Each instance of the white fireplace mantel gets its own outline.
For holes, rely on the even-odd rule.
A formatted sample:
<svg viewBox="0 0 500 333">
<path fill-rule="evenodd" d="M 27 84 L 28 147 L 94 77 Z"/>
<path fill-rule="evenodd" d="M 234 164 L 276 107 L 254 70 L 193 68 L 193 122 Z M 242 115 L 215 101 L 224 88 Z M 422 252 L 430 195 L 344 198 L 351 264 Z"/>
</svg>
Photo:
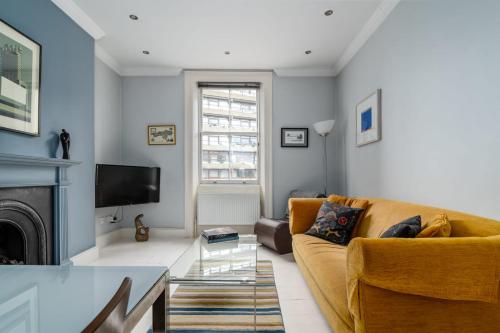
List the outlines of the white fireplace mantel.
<svg viewBox="0 0 500 333">
<path fill-rule="evenodd" d="M 8 154 L 0 153 L 0 164 L 27 165 L 34 166 L 57 167 L 69 167 L 69 166 L 81 164 L 80 161 L 69 160 L 54 158 L 49 158 L 34 156 L 18 155 L 12 154 Z"/>
<path fill-rule="evenodd" d="M 70 184 L 67 173 L 69 167 L 81 164 L 79 161 L 51 158 L 0 153 L 0 188 L 15 187 L 42 186 L 54 186 L 54 255 L 55 264 L 66 264 L 70 263 L 68 249 L 68 187 Z"/>
</svg>

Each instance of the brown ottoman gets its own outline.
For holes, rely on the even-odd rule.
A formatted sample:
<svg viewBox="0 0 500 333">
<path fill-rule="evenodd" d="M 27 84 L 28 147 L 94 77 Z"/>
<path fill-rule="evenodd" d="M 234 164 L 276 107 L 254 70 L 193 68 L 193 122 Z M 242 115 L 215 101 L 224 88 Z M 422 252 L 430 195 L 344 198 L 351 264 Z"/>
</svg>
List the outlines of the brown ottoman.
<svg viewBox="0 0 500 333">
<path fill-rule="evenodd" d="M 255 224 L 254 232 L 257 236 L 257 241 L 267 247 L 272 249 L 276 251 L 280 254 L 284 254 L 292 252 L 292 240 L 291 235 L 289 229 L 289 224 L 287 220 L 281 220 L 262 218 Z"/>
</svg>

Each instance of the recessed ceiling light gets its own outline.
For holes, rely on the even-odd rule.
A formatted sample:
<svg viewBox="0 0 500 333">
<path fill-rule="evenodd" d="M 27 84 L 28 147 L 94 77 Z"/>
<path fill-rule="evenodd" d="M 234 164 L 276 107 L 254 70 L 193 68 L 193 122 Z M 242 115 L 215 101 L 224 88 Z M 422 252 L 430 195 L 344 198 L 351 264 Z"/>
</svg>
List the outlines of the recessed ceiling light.
<svg viewBox="0 0 500 333">
<path fill-rule="evenodd" d="M 325 17 L 326 16 L 330 16 L 335 12 L 331 9 L 327 10 L 324 12 Z"/>
<path fill-rule="evenodd" d="M 129 18 L 132 20 L 138 20 L 138 16 L 137 16 L 133 14 L 129 15 Z"/>
<path fill-rule="evenodd" d="M 143 50 L 142 53 L 146 55 L 149 55 L 151 53 L 149 51 L 145 50 Z"/>
<path fill-rule="evenodd" d="M 310 50 L 306 50 L 305 53 L 307 55 L 311 54 L 313 52 Z"/>
<path fill-rule="evenodd" d="M 232 53 L 229 51 L 225 51 L 224 53 L 225 55 L 229 55 Z"/>
</svg>

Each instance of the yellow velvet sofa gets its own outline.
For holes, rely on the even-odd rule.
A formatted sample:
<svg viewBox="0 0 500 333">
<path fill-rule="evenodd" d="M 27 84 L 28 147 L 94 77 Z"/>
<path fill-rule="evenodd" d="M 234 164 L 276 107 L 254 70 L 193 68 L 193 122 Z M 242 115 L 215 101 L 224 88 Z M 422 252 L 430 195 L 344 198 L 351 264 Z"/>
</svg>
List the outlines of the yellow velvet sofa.
<svg viewBox="0 0 500 333">
<path fill-rule="evenodd" d="M 334 332 L 379 333 L 475 332 L 500 333 L 500 222 L 467 214 L 436 208 L 380 199 L 368 199 L 368 206 L 347 248 L 315 237 L 304 234 L 314 222 L 317 212 L 325 199 L 290 199 L 290 229 L 293 239 L 293 254 L 319 306 Z M 403 239 L 390 238 L 380 239 L 379 235 L 389 227 L 412 216 L 421 215 L 423 224 L 439 213 L 447 213 L 452 229 L 451 237 Z"/>
</svg>

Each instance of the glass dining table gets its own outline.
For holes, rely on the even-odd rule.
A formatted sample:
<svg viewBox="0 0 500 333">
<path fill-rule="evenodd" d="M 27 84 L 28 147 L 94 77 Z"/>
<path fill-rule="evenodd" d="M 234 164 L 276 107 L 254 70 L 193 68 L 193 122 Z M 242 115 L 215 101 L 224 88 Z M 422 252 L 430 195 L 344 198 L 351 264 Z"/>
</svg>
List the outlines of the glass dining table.
<svg viewBox="0 0 500 333">
<path fill-rule="evenodd" d="M 64 266 L 0 266 L 0 332 L 16 333 L 20 332 L 59 333 L 81 332 L 96 316 L 105 306 L 116 292 L 125 277 L 129 277 L 133 280 L 127 312 L 126 327 L 131 330 L 148 309 L 153 305 L 153 327 L 155 332 L 165 332 L 166 325 L 165 308 L 165 303 L 168 298 L 168 269 L 164 267 L 129 267 L 79 266 L 68 265 Z"/>
</svg>

